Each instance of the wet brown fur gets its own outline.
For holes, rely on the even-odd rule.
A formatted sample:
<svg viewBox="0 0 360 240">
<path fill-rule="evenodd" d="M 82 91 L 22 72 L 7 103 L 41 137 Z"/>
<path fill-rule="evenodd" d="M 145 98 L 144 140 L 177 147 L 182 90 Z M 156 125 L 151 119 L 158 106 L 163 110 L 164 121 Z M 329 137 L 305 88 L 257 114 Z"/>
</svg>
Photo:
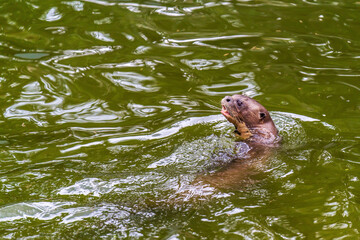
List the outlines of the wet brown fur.
<svg viewBox="0 0 360 240">
<path fill-rule="evenodd" d="M 222 106 L 222 113 L 228 121 L 235 126 L 235 134 L 249 145 L 250 149 L 244 156 L 240 156 L 221 170 L 211 174 L 200 177 L 196 180 L 221 189 L 241 189 L 258 181 L 259 173 L 263 173 L 267 165 L 266 163 L 273 152 L 274 148 L 279 145 L 281 139 L 268 111 L 262 105 L 252 98 L 242 95 L 234 95 L 223 98 L 221 102 Z"/>
<path fill-rule="evenodd" d="M 238 137 L 243 140 L 254 143 L 265 145 L 277 145 L 281 139 L 278 135 L 278 131 L 275 126 L 273 122 L 269 113 L 264 106 L 263 106 L 255 100 L 249 97 L 242 95 L 227 96 L 221 100 L 222 107 L 222 113 L 228 121 L 232 123 L 235 127 L 235 132 Z"/>
</svg>

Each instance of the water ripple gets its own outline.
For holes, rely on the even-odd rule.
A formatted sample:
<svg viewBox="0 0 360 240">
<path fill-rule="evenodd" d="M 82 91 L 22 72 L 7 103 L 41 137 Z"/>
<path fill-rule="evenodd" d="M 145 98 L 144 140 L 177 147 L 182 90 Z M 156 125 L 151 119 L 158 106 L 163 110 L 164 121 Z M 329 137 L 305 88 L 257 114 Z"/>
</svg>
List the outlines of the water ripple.
<svg viewBox="0 0 360 240">
<path fill-rule="evenodd" d="M 62 14 L 58 11 L 57 7 L 54 7 L 50 9 L 43 14 L 40 18 L 40 20 L 46 21 L 49 22 L 57 21 L 61 19 L 62 18 Z"/>
<path fill-rule="evenodd" d="M 0 5 L 0 104 L 1 111 L 0 160 L 0 238 L 16 239 L 31 238 L 106 238 L 240 238 L 357 238 L 359 175 L 359 75 L 358 62 L 360 47 L 357 35 L 359 2 L 353 1 L 290 1 L 274 0 L 171 2 L 156 0 L 140 2 L 97 0 L 33 1 L 3 1 Z M 252 158 L 257 174 L 226 190 L 209 185 L 200 179 L 212 176 L 233 161 L 243 161 L 247 153 L 233 137 L 233 126 L 220 115 L 220 101 L 224 96 L 239 93 L 253 97 L 268 108 L 283 140 L 281 147 L 275 150 L 264 163 Z"/>
<path fill-rule="evenodd" d="M 125 72 L 115 71 L 117 72 L 107 73 L 103 73 L 104 78 L 105 77 L 114 83 L 120 86 L 129 91 L 137 92 L 140 91 L 151 92 L 155 92 L 159 90 L 160 88 L 156 86 L 154 86 L 156 81 L 152 77 L 148 76 L 145 76 L 138 73 L 130 72 Z"/>
</svg>

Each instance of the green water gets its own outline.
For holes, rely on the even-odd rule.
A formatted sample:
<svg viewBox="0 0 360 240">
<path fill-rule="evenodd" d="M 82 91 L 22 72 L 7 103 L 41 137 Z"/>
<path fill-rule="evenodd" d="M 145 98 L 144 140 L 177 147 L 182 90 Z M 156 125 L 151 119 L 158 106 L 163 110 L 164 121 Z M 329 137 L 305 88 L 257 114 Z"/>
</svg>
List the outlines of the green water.
<svg viewBox="0 0 360 240">
<path fill-rule="evenodd" d="M 161 239 L 359 239 L 360 223 L 360 8 L 359 1 L 296 0 L 180 1 L 127 1 L 93 0 L 84 1 L 16 0 L 0 2 L 0 239 L 120 239 L 124 238 Z M 283 143 L 258 170 L 252 180 L 244 179 L 232 188 L 219 188 L 200 183 L 196 179 L 216 173 L 213 161 L 231 161 L 228 153 L 234 150 L 233 128 L 220 113 L 220 99 L 236 93 L 247 94 L 262 103 L 270 112 L 283 138 Z"/>
</svg>

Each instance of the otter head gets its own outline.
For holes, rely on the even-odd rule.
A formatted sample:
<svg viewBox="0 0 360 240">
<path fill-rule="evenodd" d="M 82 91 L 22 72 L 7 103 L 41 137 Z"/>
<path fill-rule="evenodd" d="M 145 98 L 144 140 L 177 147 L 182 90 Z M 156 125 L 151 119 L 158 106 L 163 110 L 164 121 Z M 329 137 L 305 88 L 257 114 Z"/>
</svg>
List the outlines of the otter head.
<svg viewBox="0 0 360 240">
<path fill-rule="evenodd" d="M 253 99 L 249 97 L 242 95 L 235 95 L 231 96 L 227 96 L 221 100 L 222 108 L 221 112 L 229 122 L 233 123 L 235 127 L 235 134 L 243 140 L 247 140 L 253 142 L 263 144 L 275 144 L 280 141 L 280 137 L 278 135 L 278 131 L 275 126 L 272 120 L 268 111 L 259 103 Z"/>
</svg>

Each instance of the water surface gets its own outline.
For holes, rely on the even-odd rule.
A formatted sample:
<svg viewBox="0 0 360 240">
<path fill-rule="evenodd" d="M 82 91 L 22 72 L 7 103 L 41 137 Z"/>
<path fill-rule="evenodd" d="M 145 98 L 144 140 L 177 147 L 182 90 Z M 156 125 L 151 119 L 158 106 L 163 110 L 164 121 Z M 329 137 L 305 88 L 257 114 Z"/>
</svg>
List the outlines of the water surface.
<svg viewBox="0 0 360 240">
<path fill-rule="evenodd" d="M 2 239 L 30 238 L 35 239 L 101 239 L 136 238 L 187 239 L 335 239 L 353 239 L 359 236 L 360 112 L 360 45 L 359 2 L 346 0 L 333 1 L 321 0 L 274 1 L 270 0 L 224 1 L 58 1 L 18 1 L 0 2 L 0 147 L 0 234 Z M 242 93 L 255 98 L 270 111 L 283 139 L 283 145 L 271 154 L 265 163 L 259 165 L 257 174 L 232 188 L 217 188 L 195 180 L 210 175 L 232 160 L 236 143 L 232 134 L 233 128 L 220 114 L 222 96 Z"/>
</svg>

